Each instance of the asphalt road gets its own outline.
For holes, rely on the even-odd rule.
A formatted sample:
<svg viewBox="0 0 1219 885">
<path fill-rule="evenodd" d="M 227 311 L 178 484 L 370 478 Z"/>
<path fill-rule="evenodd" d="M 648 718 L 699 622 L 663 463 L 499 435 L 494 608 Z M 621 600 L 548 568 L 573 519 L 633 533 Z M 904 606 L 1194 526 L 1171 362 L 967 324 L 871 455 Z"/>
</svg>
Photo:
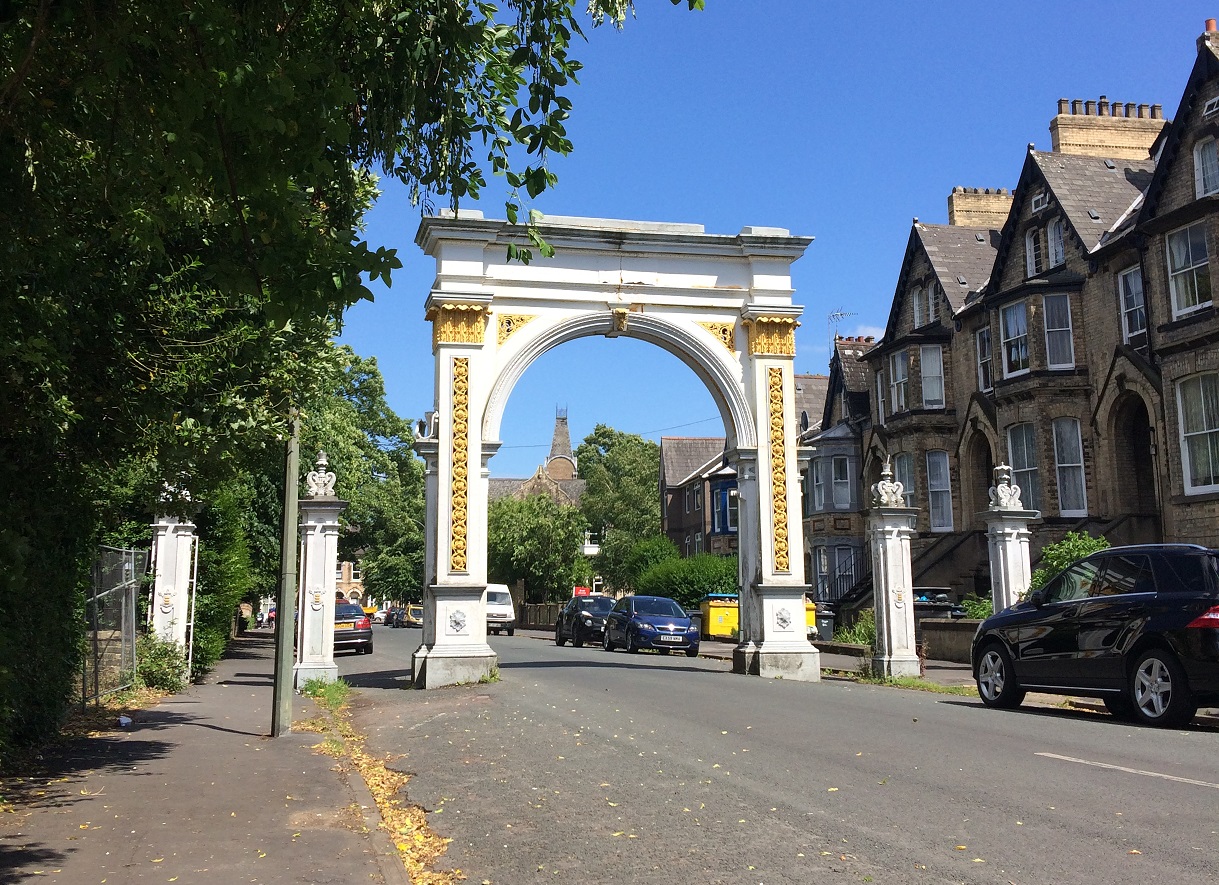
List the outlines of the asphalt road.
<svg viewBox="0 0 1219 885">
<path fill-rule="evenodd" d="M 355 721 L 369 736 L 369 750 L 399 756 L 393 766 L 412 773 L 407 798 L 429 810 L 432 827 L 453 840 L 446 859 L 473 883 L 516 885 L 535 882 L 632 883 L 667 881 L 751 885 L 789 883 L 1192 883 L 1219 878 L 1219 731 L 1204 726 L 1168 731 L 1123 724 L 1105 716 L 1064 709 L 987 710 L 975 699 L 828 680 L 813 684 L 732 675 L 723 661 L 563 647 L 520 634 L 490 639 L 500 657 L 501 679 L 495 683 L 430 691 L 403 690 L 420 631 L 377 628 L 375 655 L 339 657 L 339 673 L 358 688 Z"/>
</svg>

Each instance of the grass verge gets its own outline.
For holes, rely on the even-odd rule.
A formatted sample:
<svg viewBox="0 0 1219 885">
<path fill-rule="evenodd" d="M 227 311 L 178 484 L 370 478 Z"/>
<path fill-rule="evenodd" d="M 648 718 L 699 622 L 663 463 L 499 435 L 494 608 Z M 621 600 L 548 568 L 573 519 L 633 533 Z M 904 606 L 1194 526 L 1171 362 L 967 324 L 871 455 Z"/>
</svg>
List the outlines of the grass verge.
<svg viewBox="0 0 1219 885">
<path fill-rule="evenodd" d="M 381 818 L 380 827 L 389 833 L 413 885 L 453 885 L 466 879 L 461 870 L 441 871 L 430 869 L 445 853 L 451 840 L 440 836 L 428 825 L 424 808 L 405 801 L 399 796 L 409 780 L 408 775 L 392 770 L 387 765 L 397 757 L 376 758 L 364 751 L 366 737 L 353 726 L 347 704 L 352 689 L 343 681 L 309 680 L 302 688 L 302 693 L 314 698 L 325 713 L 322 718 L 294 724 L 295 730 L 319 732 L 327 736 L 314 749 L 339 760 L 341 765 L 349 765 L 362 777 L 377 805 Z"/>
</svg>

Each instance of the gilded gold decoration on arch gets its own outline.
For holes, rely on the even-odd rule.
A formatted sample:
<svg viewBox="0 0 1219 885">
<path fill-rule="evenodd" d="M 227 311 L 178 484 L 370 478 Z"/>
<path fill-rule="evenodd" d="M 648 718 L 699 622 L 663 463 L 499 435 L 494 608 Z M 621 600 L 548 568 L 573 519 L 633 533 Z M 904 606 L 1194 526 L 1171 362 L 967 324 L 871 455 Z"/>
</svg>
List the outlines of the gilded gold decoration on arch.
<svg viewBox="0 0 1219 885">
<path fill-rule="evenodd" d="M 735 324 L 726 322 L 700 322 L 697 324 L 706 330 L 715 337 L 731 352 L 735 352 Z"/>
<path fill-rule="evenodd" d="M 462 357 L 453 360 L 452 391 L 452 471 L 450 499 L 451 507 L 451 537 L 450 570 L 458 573 L 468 571 L 468 480 L 469 430 L 469 358 Z"/>
<path fill-rule="evenodd" d="M 792 317 L 757 317 L 747 323 L 749 338 L 750 353 L 754 355 L 772 355 L 795 356 L 795 329 L 799 323 Z"/>
<path fill-rule="evenodd" d="M 482 305 L 452 303 L 439 305 L 428 312 L 426 318 L 433 323 L 433 351 L 440 344 L 482 344 L 484 341 L 488 316 L 486 307 Z"/>
<path fill-rule="evenodd" d="M 790 572 L 788 528 L 786 450 L 786 424 L 784 418 L 784 401 L 783 370 L 779 368 L 768 368 L 768 410 L 770 453 L 770 471 L 772 495 L 774 556 L 774 567 L 777 572 Z"/>
<path fill-rule="evenodd" d="M 503 345 L 508 338 L 526 324 L 536 318 L 536 315 L 524 315 L 500 314 L 498 317 L 498 322 L 497 345 Z"/>
</svg>

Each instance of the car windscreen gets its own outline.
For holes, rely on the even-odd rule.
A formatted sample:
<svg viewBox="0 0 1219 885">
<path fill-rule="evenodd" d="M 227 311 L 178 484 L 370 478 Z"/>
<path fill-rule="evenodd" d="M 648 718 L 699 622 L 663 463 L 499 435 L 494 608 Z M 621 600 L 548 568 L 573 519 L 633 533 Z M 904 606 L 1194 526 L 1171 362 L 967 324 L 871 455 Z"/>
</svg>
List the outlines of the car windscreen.
<svg viewBox="0 0 1219 885">
<path fill-rule="evenodd" d="M 636 602 L 636 612 L 640 615 L 678 617 L 686 617 L 685 613 L 674 600 L 666 598 L 638 598 Z"/>
<path fill-rule="evenodd" d="M 500 591 L 488 591 L 487 598 L 488 603 L 503 605 L 509 605 L 511 602 L 510 594 Z"/>
<path fill-rule="evenodd" d="M 610 597 L 586 597 L 579 604 L 579 609 L 582 611 L 599 614 L 607 613 L 613 607 L 615 600 Z"/>
<path fill-rule="evenodd" d="M 365 613 L 360 606 L 352 604 L 339 604 L 335 606 L 335 614 L 336 620 L 357 619 L 365 616 Z"/>
</svg>

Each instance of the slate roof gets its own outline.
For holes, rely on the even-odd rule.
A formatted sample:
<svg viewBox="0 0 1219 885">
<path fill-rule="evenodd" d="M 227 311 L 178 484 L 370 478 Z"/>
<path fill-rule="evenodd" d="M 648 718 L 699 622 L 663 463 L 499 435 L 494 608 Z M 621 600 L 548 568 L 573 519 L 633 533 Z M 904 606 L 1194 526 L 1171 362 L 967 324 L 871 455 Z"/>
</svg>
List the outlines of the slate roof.
<svg viewBox="0 0 1219 885">
<path fill-rule="evenodd" d="M 1097 247 L 1104 237 L 1141 197 L 1151 180 L 1155 165 L 1151 159 L 1140 161 L 1126 159 L 1106 160 L 1102 158 L 1079 156 L 1058 153 L 1031 151 L 1030 155 L 1039 168 L 1072 227 L 1089 252 Z M 1105 162 L 1112 163 L 1114 168 L 1109 168 Z"/>
<path fill-rule="evenodd" d="M 660 443 L 661 471 L 660 479 L 662 486 L 674 486 L 683 482 L 701 468 L 705 467 L 716 454 L 724 452 L 725 438 L 721 437 L 704 438 L 678 437 L 662 437 Z"/>
<path fill-rule="evenodd" d="M 488 497 L 489 503 L 505 498 L 517 496 L 525 497 L 531 494 L 547 494 L 553 499 L 563 503 L 577 504 L 587 485 L 586 479 L 577 479 L 559 481 L 554 480 L 544 473 L 544 468 L 540 468 L 533 476 L 524 479 L 516 478 L 489 478 Z M 558 489 L 560 496 L 553 495 L 552 489 Z"/>
<path fill-rule="evenodd" d="M 835 353 L 838 358 L 846 390 L 851 393 L 870 392 L 871 375 L 868 366 L 859 359 L 875 346 L 875 341 L 870 338 L 859 337 L 836 337 L 835 342 Z"/>
<path fill-rule="evenodd" d="M 988 281 L 994 266 L 1000 238 L 1000 231 L 984 227 L 916 223 L 915 229 L 953 313 L 957 313 L 971 296 L 981 291 Z"/>
<path fill-rule="evenodd" d="M 795 384 L 795 410 L 798 423 L 802 413 L 807 415 L 809 425 L 808 430 L 813 430 L 821 425 L 825 401 L 829 386 L 829 379 L 828 375 L 812 374 L 796 374 L 794 378 Z"/>
</svg>

